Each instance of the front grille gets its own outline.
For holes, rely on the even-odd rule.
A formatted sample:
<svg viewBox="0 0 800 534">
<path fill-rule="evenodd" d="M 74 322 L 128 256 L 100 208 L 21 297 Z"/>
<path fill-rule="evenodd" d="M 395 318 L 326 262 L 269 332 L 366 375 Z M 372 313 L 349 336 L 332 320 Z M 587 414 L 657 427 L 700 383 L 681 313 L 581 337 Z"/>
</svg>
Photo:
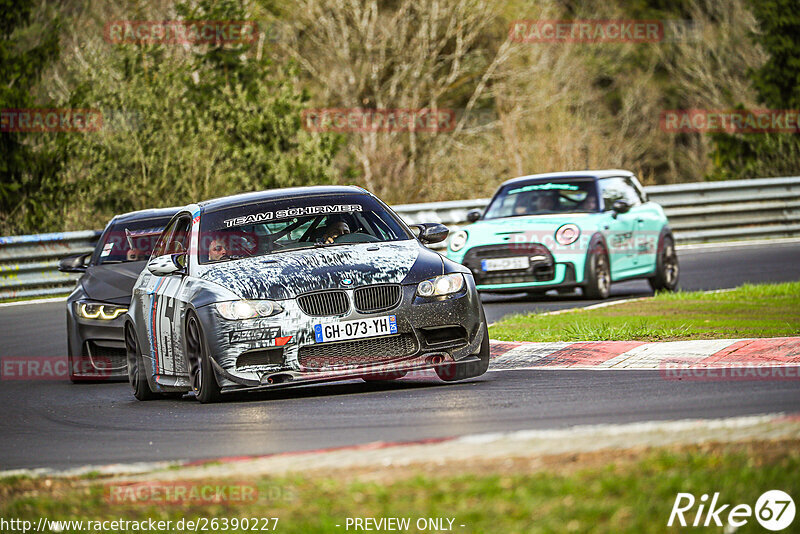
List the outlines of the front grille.
<svg viewBox="0 0 800 534">
<path fill-rule="evenodd" d="M 100 345 L 91 340 L 86 342 L 85 352 L 87 352 L 92 364 L 95 369 L 102 371 L 127 369 L 127 357 L 125 348 L 117 348 Z"/>
<path fill-rule="evenodd" d="M 261 349 L 248 351 L 241 354 L 237 359 L 236 368 L 241 368 L 251 366 L 283 365 L 283 348 L 272 348 L 270 349 Z"/>
<path fill-rule="evenodd" d="M 362 365 L 379 364 L 414 354 L 418 350 L 415 335 L 408 333 L 393 336 L 306 346 L 299 349 L 299 362 L 302 367 L 312 370 L 332 367 Z"/>
<path fill-rule="evenodd" d="M 540 243 L 512 243 L 514 244 L 491 245 L 472 248 L 466 253 L 463 262 L 473 273 L 476 283 L 481 285 L 492 284 L 525 283 L 551 281 L 555 276 L 555 266 L 553 257 L 548 248 Z M 481 260 L 492 258 L 502 258 L 524 256 L 539 259 L 531 260 L 529 268 L 525 269 L 501 271 L 482 271 Z"/>
<path fill-rule="evenodd" d="M 401 289 L 399 285 L 375 285 L 358 288 L 354 291 L 354 302 L 356 310 L 363 313 L 382 311 L 390 309 L 394 307 L 399 303 L 401 296 Z"/>
<path fill-rule="evenodd" d="M 304 313 L 310 316 L 332 316 L 345 314 L 349 309 L 349 300 L 345 291 L 337 290 L 308 293 L 297 297 L 298 304 Z"/>
</svg>

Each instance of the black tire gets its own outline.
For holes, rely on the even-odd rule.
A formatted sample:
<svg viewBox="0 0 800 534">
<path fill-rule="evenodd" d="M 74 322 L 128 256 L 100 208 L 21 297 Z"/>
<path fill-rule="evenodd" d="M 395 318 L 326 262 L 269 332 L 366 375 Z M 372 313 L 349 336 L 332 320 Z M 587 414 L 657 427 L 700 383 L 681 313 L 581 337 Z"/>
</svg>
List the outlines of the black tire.
<svg viewBox="0 0 800 534">
<path fill-rule="evenodd" d="M 437 374 L 441 380 L 448 382 L 458 381 L 483 375 L 488 369 L 490 361 L 490 353 L 488 329 L 484 324 L 484 337 L 479 352 L 475 354 L 479 359 L 466 362 L 457 362 L 435 368 Z"/>
<path fill-rule="evenodd" d="M 128 379 L 133 391 L 134 397 L 140 401 L 145 401 L 159 398 L 158 394 L 152 391 L 148 383 L 141 352 L 138 347 L 138 342 L 133 328 L 130 324 L 126 324 L 124 332 L 126 350 L 128 374 Z"/>
<path fill-rule="evenodd" d="M 602 243 L 597 242 L 591 246 L 587 260 L 585 285 L 583 286 L 584 294 L 587 298 L 601 300 L 605 299 L 609 296 L 611 283 L 610 265 L 606 248 Z"/>
<path fill-rule="evenodd" d="M 195 393 L 196 399 L 202 403 L 211 403 L 218 402 L 221 398 L 221 389 L 217 381 L 216 374 L 213 368 L 206 341 L 199 321 L 195 314 L 191 313 L 187 316 L 185 333 L 187 364 L 188 362 L 191 387 Z"/>
<path fill-rule="evenodd" d="M 679 278 L 679 264 L 673 238 L 670 234 L 665 234 L 661 241 L 657 255 L 655 276 L 648 279 L 649 284 L 654 291 L 676 291 Z"/>
</svg>

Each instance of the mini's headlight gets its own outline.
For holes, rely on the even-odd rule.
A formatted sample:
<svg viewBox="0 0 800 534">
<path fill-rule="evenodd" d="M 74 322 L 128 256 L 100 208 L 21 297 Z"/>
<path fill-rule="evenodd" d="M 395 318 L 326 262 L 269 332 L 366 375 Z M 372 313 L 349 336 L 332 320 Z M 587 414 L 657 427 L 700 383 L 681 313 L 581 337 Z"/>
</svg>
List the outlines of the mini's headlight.
<svg viewBox="0 0 800 534">
<path fill-rule="evenodd" d="M 77 314 L 80 318 L 95 320 L 105 320 L 109 321 L 114 319 L 127 312 L 128 308 L 124 306 L 120 306 L 88 302 L 76 302 L 76 308 Z"/>
<path fill-rule="evenodd" d="M 260 317 L 267 317 L 278 314 L 283 311 L 281 305 L 273 301 L 265 300 L 251 301 L 241 300 L 239 301 L 220 302 L 215 304 L 216 309 L 223 318 L 230 320 L 242 320 Z"/>
<path fill-rule="evenodd" d="M 461 250 L 465 245 L 467 241 L 468 235 L 467 231 L 461 230 L 453 233 L 450 239 L 450 249 L 455 252 Z"/>
<path fill-rule="evenodd" d="M 455 293 L 461 290 L 464 286 L 464 276 L 460 273 L 439 276 L 419 283 L 417 289 L 417 295 L 424 297 L 441 296 Z"/>
<path fill-rule="evenodd" d="M 580 237 L 580 230 L 578 226 L 571 223 L 560 226 L 555 234 L 555 238 L 558 243 L 565 246 L 573 243 Z"/>
</svg>

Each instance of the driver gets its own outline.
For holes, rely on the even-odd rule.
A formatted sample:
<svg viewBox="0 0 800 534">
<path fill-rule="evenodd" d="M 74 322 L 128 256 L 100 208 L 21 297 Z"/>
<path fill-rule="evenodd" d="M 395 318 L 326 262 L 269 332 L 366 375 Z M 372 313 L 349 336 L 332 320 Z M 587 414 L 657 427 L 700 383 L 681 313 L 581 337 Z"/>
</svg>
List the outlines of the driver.
<svg viewBox="0 0 800 534">
<path fill-rule="evenodd" d="M 208 252 L 209 261 L 218 261 L 222 260 L 226 258 L 228 254 L 227 248 L 224 242 L 223 238 L 219 237 L 213 240 L 210 244 Z"/>
<path fill-rule="evenodd" d="M 340 219 L 333 219 L 327 226 L 323 235 L 322 241 L 327 244 L 333 243 L 335 239 L 345 234 L 352 233 L 346 222 Z"/>
</svg>

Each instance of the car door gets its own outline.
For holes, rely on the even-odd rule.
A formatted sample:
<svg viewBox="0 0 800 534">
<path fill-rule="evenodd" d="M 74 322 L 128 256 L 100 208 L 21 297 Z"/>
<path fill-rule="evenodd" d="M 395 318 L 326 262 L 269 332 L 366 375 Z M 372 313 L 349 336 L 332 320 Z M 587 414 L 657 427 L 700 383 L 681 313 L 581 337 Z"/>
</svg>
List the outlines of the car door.
<svg viewBox="0 0 800 534">
<path fill-rule="evenodd" d="M 631 197 L 631 189 L 623 177 L 602 178 L 598 181 L 603 203 L 603 208 L 608 216 L 603 228 L 608 250 L 612 279 L 616 279 L 635 267 L 634 261 L 635 235 L 637 229 L 638 219 L 635 208 L 639 202 Z M 627 213 L 613 213 L 612 206 L 616 200 L 622 200 L 630 204 L 632 201 L 636 203 Z"/>
<path fill-rule="evenodd" d="M 147 311 L 146 324 L 150 353 L 153 364 L 153 372 L 155 376 L 177 376 L 185 373 L 185 365 L 182 358 L 181 318 L 185 310 L 186 303 L 179 298 L 186 279 L 185 273 L 179 273 L 162 276 L 152 274 L 142 289 L 144 296 L 143 309 Z M 190 214 L 183 214 L 178 217 L 166 228 L 154 250 L 152 257 L 174 254 L 185 254 L 188 249 L 191 224 Z"/>
</svg>

